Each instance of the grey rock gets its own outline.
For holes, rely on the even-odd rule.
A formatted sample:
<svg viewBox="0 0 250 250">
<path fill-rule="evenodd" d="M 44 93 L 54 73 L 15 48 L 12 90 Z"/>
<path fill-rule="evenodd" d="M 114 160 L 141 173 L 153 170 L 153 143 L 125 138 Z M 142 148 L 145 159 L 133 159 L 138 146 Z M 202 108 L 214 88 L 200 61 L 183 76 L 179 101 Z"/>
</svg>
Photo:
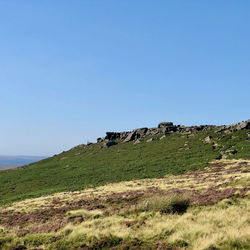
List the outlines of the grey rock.
<svg viewBox="0 0 250 250">
<path fill-rule="evenodd" d="M 159 129 L 157 128 L 149 128 L 146 133 L 146 135 L 157 135 L 159 133 Z"/>
<path fill-rule="evenodd" d="M 211 143 L 212 141 L 212 137 L 211 136 L 207 136 L 204 140 L 205 143 Z"/>
<path fill-rule="evenodd" d="M 163 128 L 168 127 L 173 127 L 173 123 L 171 122 L 162 122 L 158 124 L 158 128 L 162 128 L 165 127 Z"/>
<path fill-rule="evenodd" d="M 97 143 L 104 141 L 104 139 L 100 137 L 98 138 L 97 139 Z"/>
<path fill-rule="evenodd" d="M 136 133 L 137 132 L 133 131 L 132 132 L 131 131 L 125 139 L 124 142 L 129 142 L 135 139 Z"/>
<path fill-rule="evenodd" d="M 115 141 L 104 141 L 104 147 L 107 147 L 108 148 L 117 144 Z"/>
<path fill-rule="evenodd" d="M 237 150 L 235 149 L 229 149 L 224 152 L 227 154 L 236 154 L 237 152 Z"/>
<path fill-rule="evenodd" d="M 213 149 L 215 149 L 220 145 L 218 143 L 214 142 L 213 143 Z"/>
<path fill-rule="evenodd" d="M 248 132 L 247 135 L 248 136 L 247 140 L 250 141 L 250 132 Z"/>
<path fill-rule="evenodd" d="M 148 128 L 138 128 L 140 129 L 136 129 L 129 133 L 125 139 L 124 142 L 129 142 L 135 140 L 136 140 L 143 137 L 147 134 Z"/>
<path fill-rule="evenodd" d="M 158 124 L 158 129 L 159 133 L 167 134 L 175 132 L 177 130 L 177 126 L 173 125 L 173 123 L 171 122 L 162 122 Z"/>
<path fill-rule="evenodd" d="M 138 138 L 134 143 L 134 145 L 141 143 L 141 142 Z"/>
<path fill-rule="evenodd" d="M 112 141 L 116 140 L 120 138 L 120 133 L 118 132 L 106 132 L 106 136 L 105 139 L 111 141 Z"/>
<path fill-rule="evenodd" d="M 155 139 L 151 138 L 146 141 L 147 142 L 151 142 Z"/>
<path fill-rule="evenodd" d="M 136 138 L 140 138 L 146 135 L 148 128 L 144 127 L 146 128 L 142 128 L 136 129 L 134 131 L 136 134 Z"/>
<path fill-rule="evenodd" d="M 233 131 L 229 129 L 228 129 L 223 132 L 226 134 L 231 134 Z"/>
<path fill-rule="evenodd" d="M 162 135 L 164 136 L 160 137 L 160 140 L 164 139 L 165 137 L 166 139 L 166 135 Z"/>
<path fill-rule="evenodd" d="M 244 121 L 242 122 L 237 124 L 236 126 L 236 130 L 249 129 L 250 127 L 250 119 L 246 121 Z"/>
</svg>

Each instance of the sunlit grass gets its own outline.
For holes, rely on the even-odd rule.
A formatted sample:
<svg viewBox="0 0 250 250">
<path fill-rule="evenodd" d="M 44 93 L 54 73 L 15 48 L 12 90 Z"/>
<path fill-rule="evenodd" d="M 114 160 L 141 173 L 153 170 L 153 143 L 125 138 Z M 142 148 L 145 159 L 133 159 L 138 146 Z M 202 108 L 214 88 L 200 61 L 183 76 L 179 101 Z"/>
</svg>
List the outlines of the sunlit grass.
<svg viewBox="0 0 250 250">
<path fill-rule="evenodd" d="M 248 249 L 250 245 L 250 201 L 249 193 L 241 193 L 249 184 L 250 172 L 241 170 L 250 168 L 250 160 L 245 160 L 246 166 L 238 167 L 243 160 L 223 160 L 213 162 L 210 166 L 204 169 L 179 175 L 168 175 L 161 178 L 143 179 L 110 184 L 103 186 L 86 189 L 79 191 L 58 193 L 47 196 L 20 201 L 0 209 L 1 214 L 0 219 L 2 223 L 0 227 L 0 249 L 20 249 L 24 247 L 31 249 L 37 248 L 42 249 L 80 249 L 85 247 L 92 249 L 155 249 L 160 246 L 164 249 L 168 248 L 205 250 L 212 249 Z M 192 197 L 193 193 L 201 195 L 209 192 L 211 201 L 210 205 L 195 203 Z M 211 197 L 219 191 L 236 188 L 229 197 L 213 201 Z M 62 222 L 62 226 L 47 232 L 35 231 L 34 227 L 55 225 Z M 11 226 L 19 215 L 31 215 L 31 220 L 25 220 L 19 224 Z M 174 207 L 179 204 L 186 209 L 179 211 Z M 10 225 L 5 225 L 4 220 L 9 217 Z M 49 213 L 57 209 L 59 211 L 50 217 Z M 38 221 L 32 220 L 37 217 Z"/>
</svg>

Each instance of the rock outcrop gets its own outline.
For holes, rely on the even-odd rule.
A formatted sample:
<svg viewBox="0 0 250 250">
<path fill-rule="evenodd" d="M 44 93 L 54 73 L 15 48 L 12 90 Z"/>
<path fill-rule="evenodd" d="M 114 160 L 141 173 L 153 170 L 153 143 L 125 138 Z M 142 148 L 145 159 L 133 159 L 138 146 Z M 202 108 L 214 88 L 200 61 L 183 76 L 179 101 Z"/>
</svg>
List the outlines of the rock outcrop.
<svg viewBox="0 0 250 250">
<path fill-rule="evenodd" d="M 246 129 L 250 129 L 250 119 L 239 123 L 226 126 L 227 125 L 219 126 L 211 125 L 189 126 L 174 125 L 172 122 L 163 122 L 159 123 L 157 127 L 149 128 L 143 127 L 145 128 L 139 128 L 132 131 L 116 132 L 106 132 L 106 136 L 102 138 L 97 138 L 97 143 L 103 142 L 104 147 L 110 147 L 117 144 L 119 142 L 127 143 L 128 142 L 134 141 L 134 144 L 138 144 L 143 138 L 147 136 L 162 135 L 161 139 L 165 138 L 167 134 L 176 133 L 180 133 L 184 135 L 193 135 L 199 131 L 215 129 L 216 128 L 215 132 L 220 133 L 222 132 L 226 134 L 229 134 L 236 131 Z M 212 138 L 208 137 L 205 140 L 206 143 L 210 143 Z M 248 136 L 250 140 L 250 135 L 248 135 Z"/>
</svg>

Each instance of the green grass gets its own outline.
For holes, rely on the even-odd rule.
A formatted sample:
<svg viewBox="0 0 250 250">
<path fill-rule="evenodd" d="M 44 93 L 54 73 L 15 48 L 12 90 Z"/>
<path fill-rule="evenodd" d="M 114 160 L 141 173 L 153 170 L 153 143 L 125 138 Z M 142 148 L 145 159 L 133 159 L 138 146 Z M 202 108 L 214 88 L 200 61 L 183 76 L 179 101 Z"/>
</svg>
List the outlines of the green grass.
<svg viewBox="0 0 250 250">
<path fill-rule="evenodd" d="M 127 143 L 120 143 L 109 148 L 103 148 L 101 143 L 92 145 L 88 147 L 77 147 L 61 154 L 41 161 L 19 169 L 0 172 L 0 205 L 9 203 L 27 198 L 36 197 L 62 191 L 70 191 L 103 185 L 112 182 L 117 182 L 136 179 L 161 177 L 167 174 L 181 174 L 188 171 L 204 168 L 211 160 L 219 158 L 220 152 L 233 147 L 237 150 L 237 153 L 228 158 L 250 158 L 250 142 L 246 140 L 247 134 L 250 130 L 242 130 L 229 135 L 217 134 L 213 131 L 203 131 L 189 137 L 174 133 L 161 140 L 157 140 L 147 143 L 145 138 L 143 142 L 133 146 L 133 142 Z M 203 143 L 203 139 L 210 134 L 219 145 L 217 148 L 213 148 L 212 144 Z M 183 145 L 187 142 L 187 146 Z"/>
</svg>

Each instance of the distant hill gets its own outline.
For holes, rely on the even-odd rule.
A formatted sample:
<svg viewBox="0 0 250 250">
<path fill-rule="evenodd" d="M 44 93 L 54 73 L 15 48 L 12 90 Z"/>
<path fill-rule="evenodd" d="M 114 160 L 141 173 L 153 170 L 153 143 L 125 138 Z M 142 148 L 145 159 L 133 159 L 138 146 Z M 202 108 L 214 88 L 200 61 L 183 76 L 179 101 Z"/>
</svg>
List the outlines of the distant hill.
<svg viewBox="0 0 250 250">
<path fill-rule="evenodd" d="M 0 164 L 0 170 L 10 169 L 13 168 L 18 167 L 14 165 L 10 165 Z"/>
<path fill-rule="evenodd" d="M 168 174 L 182 174 L 189 171 L 193 171 L 203 169 L 212 161 L 216 159 L 240 159 L 238 158 L 250 159 L 250 119 L 248 121 L 226 126 L 219 126 L 207 125 L 187 127 L 178 125 L 177 126 L 170 122 L 160 123 L 157 128 L 142 128 L 131 131 L 123 132 L 107 132 L 105 137 L 97 139 L 97 143 L 89 143 L 86 145 L 79 145 L 66 152 L 17 169 L 4 171 L 0 172 L 0 203 L 4 204 L 30 197 L 36 197 L 57 192 L 79 190 L 90 187 L 94 187 L 104 185 L 108 183 L 148 178 L 157 178 L 162 177 Z"/>
<path fill-rule="evenodd" d="M 0 155 L 0 168 L 1 170 L 1 165 L 5 168 L 12 168 L 17 166 L 21 166 L 35 162 L 39 161 L 46 158 L 47 157 L 39 156 L 8 156 Z"/>
</svg>

